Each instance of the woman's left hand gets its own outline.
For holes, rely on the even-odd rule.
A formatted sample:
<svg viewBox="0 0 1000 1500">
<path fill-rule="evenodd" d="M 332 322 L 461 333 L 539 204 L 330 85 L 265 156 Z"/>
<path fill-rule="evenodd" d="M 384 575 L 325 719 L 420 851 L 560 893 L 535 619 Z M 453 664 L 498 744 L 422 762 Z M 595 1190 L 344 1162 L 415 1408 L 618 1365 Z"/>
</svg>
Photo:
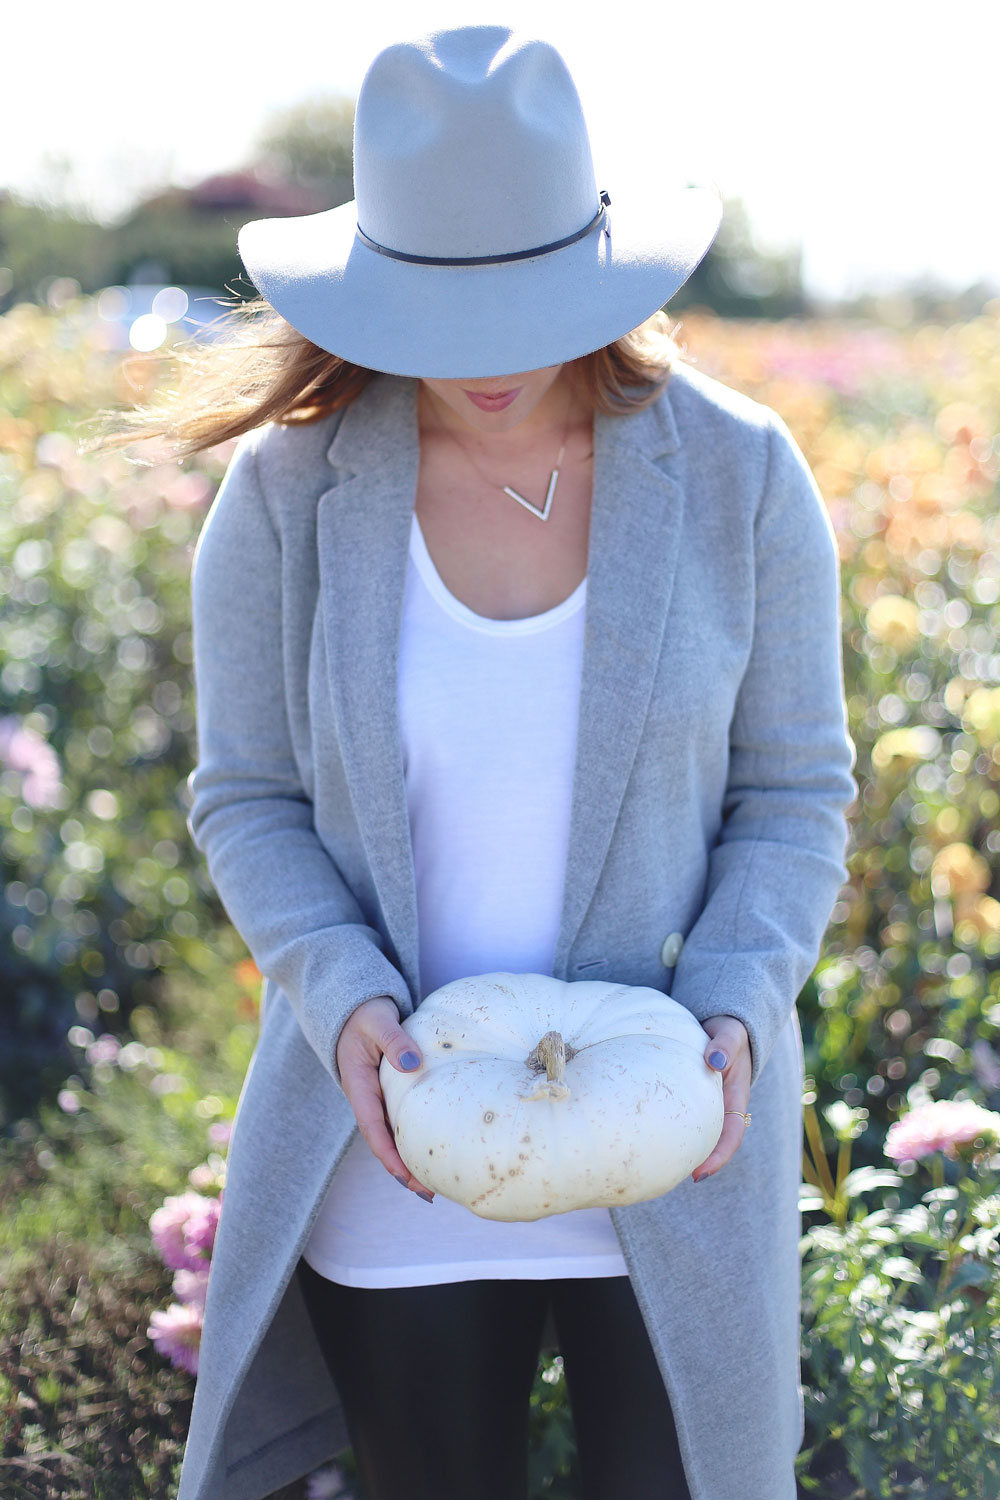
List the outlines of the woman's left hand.
<svg viewBox="0 0 1000 1500">
<path fill-rule="evenodd" d="M 740 1112 L 724 1114 L 722 1133 L 710 1156 L 693 1171 L 692 1178 L 696 1182 L 713 1175 L 725 1165 L 740 1147 L 747 1127 L 740 1115 L 748 1111 L 749 1105 L 751 1062 L 747 1029 L 742 1021 L 730 1015 L 720 1015 L 709 1018 L 701 1023 L 711 1040 L 705 1051 L 706 1063 L 723 1074 L 723 1110 Z"/>
</svg>

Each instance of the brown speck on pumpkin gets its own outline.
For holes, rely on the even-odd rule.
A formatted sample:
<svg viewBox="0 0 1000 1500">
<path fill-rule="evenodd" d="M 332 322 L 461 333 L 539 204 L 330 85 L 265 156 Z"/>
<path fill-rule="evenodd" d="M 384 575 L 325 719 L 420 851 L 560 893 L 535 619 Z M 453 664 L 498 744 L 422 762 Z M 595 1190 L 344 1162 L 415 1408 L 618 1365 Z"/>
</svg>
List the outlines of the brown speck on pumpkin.
<svg viewBox="0 0 1000 1500">
<path fill-rule="evenodd" d="M 488 1110 L 484 1116 L 484 1123 L 489 1123 L 493 1121 L 494 1117 L 494 1111 Z"/>
<path fill-rule="evenodd" d="M 433 1148 L 429 1148 L 428 1150 L 428 1154 L 433 1154 Z"/>
</svg>

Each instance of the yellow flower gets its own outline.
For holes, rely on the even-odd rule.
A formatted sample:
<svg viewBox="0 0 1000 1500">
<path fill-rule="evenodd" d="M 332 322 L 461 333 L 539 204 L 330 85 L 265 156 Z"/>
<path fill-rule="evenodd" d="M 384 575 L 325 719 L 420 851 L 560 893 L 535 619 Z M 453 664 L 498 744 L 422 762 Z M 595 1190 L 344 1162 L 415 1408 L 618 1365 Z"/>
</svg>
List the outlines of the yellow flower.
<svg viewBox="0 0 1000 1500">
<path fill-rule="evenodd" d="M 963 715 L 963 726 L 974 735 L 985 748 L 990 748 L 1000 742 L 1000 687 L 983 687 L 974 688 L 966 700 Z"/>
<path fill-rule="evenodd" d="M 944 888 L 941 894 L 978 893 L 987 890 L 991 882 L 991 874 L 989 864 L 980 854 L 964 842 L 953 842 L 940 849 L 932 862 L 931 873 L 935 888 L 940 883 Z"/>
<path fill-rule="evenodd" d="M 898 650 L 909 649 L 919 638 L 919 612 L 915 603 L 905 597 L 893 594 L 884 594 L 876 597 L 867 613 L 866 628 L 870 635 Z"/>
<path fill-rule="evenodd" d="M 880 771 L 888 768 L 894 760 L 911 764 L 933 758 L 940 748 L 940 737 L 937 731 L 930 727 L 917 725 L 889 730 L 878 739 L 872 750 L 872 766 Z"/>
</svg>

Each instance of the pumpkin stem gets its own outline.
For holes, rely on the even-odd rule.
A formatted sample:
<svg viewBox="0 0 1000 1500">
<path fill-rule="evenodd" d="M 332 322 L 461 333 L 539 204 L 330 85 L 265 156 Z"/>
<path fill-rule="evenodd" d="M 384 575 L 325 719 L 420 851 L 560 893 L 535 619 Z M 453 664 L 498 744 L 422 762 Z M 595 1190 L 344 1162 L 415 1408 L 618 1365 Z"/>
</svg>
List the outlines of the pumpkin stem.
<svg viewBox="0 0 1000 1500">
<path fill-rule="evenodd" d="M 545 1072 L 546 1078 L 540 1081 L 532 1092 L 519 1096 L 526 1099 L 565 1098 L 569 1096 L 570 1090 L 565 1081 L 565 1062 L 574 1056 L 577 1049 L 566 1043 L 562 1035 L 556 1030 L 550 1030 L 540 1040 L 526 1060 L 526 1064 L 537 1072 Z"/>
<path fill-rule="evenodd" d="M 551 1030 L 542 1037 L 534 1050 L 533 1056 L 537 1056 L 538 1063 L 545 1068 L 548 1080 L 562 1080 L 565 1074 L 566 1046 L 563 1036 L 556 1030 Z"/>
</svg>

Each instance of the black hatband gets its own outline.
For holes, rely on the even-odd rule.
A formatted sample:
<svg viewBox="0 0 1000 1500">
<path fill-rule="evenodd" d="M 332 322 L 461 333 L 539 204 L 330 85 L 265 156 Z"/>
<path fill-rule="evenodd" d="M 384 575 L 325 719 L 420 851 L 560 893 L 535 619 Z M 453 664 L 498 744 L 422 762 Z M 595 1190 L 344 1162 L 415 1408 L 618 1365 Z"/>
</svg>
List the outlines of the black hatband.
<svg viewBox="0 0 1000 1500">
<path fill-rule="evenodd" d="M 610 196 L 605 190 L 601 190 L 599 208 L 593 219 L 582 229 L 560 240 L 532 249 L 478 257 L 430 257 L 400 252 L 381 245 L 365 234 L 359 223 L 356 233 L 368 247 L 385 256 L 405 262 L 430 265 L 452 266 L 493 264 L 515 261 L 542 255 L 565 247 L 583 238 L 592 231 L 605 214 L 606 208 L 610 206 Z"/>
</svg>

